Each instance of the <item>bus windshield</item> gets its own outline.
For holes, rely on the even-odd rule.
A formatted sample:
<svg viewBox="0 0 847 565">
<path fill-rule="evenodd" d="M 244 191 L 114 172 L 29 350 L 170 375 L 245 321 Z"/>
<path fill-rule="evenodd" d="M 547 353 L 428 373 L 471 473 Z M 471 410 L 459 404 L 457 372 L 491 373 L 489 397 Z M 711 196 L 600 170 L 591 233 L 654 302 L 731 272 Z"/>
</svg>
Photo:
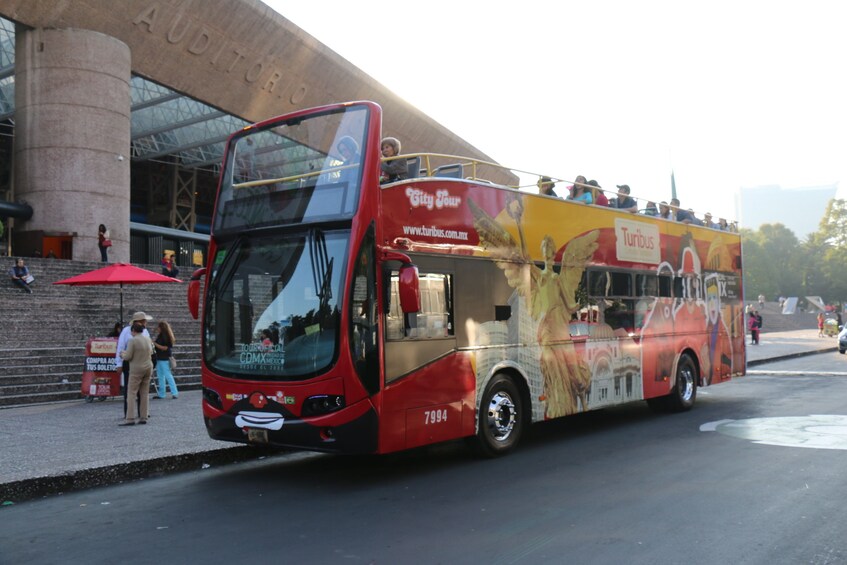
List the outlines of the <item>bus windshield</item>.
<svg viewBox="0 0 847 565">
<path fill-rule="evenodd" d="M 370 110 L 364 106 L 349 106 L 329 111 L 245 129 L 230 140 L 223 170 L 214 226 L 215 233 L 238 232 L 255 227 L 289 225 L 309 221 L 321 221 L 353 217 L 358 199 L 363 154 Z"/>
<path fill-rule="evenodd" d="M 349 236 L 349 230 L 325 231 L 315 228 L 291 234 L 255 237 L 240 237 L 219 246 L 213 260 L 204 326 L 205 360 L 208 366 L 217 372 L 230 377 L 254 380 L 301 380 L 311 377 L 333 364 L 337 352 L 341 289 Z"/>
</svg>

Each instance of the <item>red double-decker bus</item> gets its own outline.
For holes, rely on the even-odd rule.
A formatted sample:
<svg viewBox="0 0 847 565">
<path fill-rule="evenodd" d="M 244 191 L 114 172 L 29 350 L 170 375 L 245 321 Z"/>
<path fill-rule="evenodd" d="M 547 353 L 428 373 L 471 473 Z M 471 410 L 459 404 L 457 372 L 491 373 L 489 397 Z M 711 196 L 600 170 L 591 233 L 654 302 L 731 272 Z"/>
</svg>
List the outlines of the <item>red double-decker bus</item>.
<svg viewBox="0 0 847 565">
<path fill-rule="evenodd" d="M 496 164 L 441 155 L 403 155 L 408 178 L 380 185 L 382 109 L 371 102 L 353 102 L 300 111 L 244 128 L 229 139 L 222 168 L 207 267 L 196 272 L 189 289 L 189 305 L 196 316 L 202 303 L 202 357 L 203 414 L 210 437 L 226 441 L 349 453 L 384 453 L 465 437 L 490 456 L 511 451 L 531 423 L 641 399 L 660 409 L 687 410 L 694 404 L 697 389 L 744 373 L 745 359 L 739 236 L 732 233 L 525 192 L 516 183 L 518 176 Z"/>
</svg>

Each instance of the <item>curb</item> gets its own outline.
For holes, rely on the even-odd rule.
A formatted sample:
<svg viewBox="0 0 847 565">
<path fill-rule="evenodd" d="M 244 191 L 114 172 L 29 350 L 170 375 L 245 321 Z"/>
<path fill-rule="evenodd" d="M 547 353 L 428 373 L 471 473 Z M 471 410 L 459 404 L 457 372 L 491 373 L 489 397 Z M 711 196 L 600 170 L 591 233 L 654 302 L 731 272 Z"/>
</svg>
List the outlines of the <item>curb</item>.
<svg viewBox="0 0 847 565">
<path fill-rule="evenodd" d="M 832 348 L 820 349 L 821 350 L 806 351 L 771 357 L 764 359 L 756 360 L 747 362 L 747 367 L 755 366 L 769 363 L 812 355 L 834 352 L 838 350 L 837 346 L 833 346 Z"/>
<path fill-rule="evenodd" d="M 222 465 L 260 459 L 268 456 L 287 452 L 279 450 L 267 450 L 250 446 L 240 446 L 201 452 L 175 455 L 146 460 L 68 472 L 58 475 L 25 479 L 0 485 L 0 504 L 7 506 L 41 497 L 114 484 L 168 474 L 202 469 L 212 465 Z"/>
</svg>

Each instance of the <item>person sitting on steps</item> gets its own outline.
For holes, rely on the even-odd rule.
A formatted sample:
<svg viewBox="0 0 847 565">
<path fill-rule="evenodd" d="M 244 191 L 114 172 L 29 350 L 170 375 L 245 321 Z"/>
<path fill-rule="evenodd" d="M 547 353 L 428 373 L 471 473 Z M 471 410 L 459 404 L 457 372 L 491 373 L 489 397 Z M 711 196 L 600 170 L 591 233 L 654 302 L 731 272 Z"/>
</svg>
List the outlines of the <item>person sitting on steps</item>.
<svg viewBox="0 0 847 565">
<path fill-rule="evenodd" d="M 173 254 L 168 254 L 168 252 L 164 252 L 163 257 L 161 262 L 162 266 L 162 274 L 170 277 L 175 278 L 179 275 L 179 270 L 175 263 Z"/>
<path fill-rule="evenodd" d="M 24 258 L 18 258 L 14 266 L 10 269 L 9 273 L 12 283 L 21 288 L 26 292 L 31 294 L 33 292 L 30 286 L 34 280 L 24 262 Z"/>
</svg>

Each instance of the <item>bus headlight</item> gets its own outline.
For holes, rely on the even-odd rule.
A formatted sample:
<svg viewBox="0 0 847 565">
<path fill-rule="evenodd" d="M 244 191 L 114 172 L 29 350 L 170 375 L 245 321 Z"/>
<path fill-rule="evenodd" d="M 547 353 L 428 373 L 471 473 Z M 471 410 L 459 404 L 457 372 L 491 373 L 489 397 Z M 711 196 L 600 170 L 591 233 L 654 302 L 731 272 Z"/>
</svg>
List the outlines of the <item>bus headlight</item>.
<svg viewBox="0 0 847 565">
<path fill-rule="evenodd" d="M 315 416 L 330 413 L 339 410 L 345 406 L 344 397 L 339 395 L 317 395 L 306 398 L 303 403 L 302 412 L 302 416 Z"/>
</svg>

